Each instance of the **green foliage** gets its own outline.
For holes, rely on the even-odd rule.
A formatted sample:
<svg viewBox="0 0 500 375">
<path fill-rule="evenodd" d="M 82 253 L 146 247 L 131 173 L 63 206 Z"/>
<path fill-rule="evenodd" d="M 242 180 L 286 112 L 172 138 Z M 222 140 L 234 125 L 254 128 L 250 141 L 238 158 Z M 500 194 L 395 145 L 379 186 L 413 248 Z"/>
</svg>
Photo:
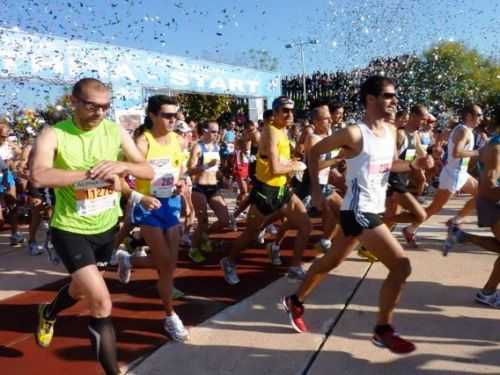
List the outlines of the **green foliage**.
<svg viewBox="0 0 500 375">
<path fill-rule="evenodd" d="M 199 94 L 180 94 L 178 97 L 182 110 L 185 112 L 186 116 L 196 121 L 199 121 L 205 119 L 217 119 L 222 114 L 230 110 L 230 105 L 234 98 L 227 96 L 222 96 Z"/>
<path fill-rule="evenodd" d="M 464 44 L 457 42 L 443 42 L 435 45 L 425 52 L 421 64 L 419 77 L 416 83 L 422 92 L 427 87 L 427 101 L 435 101 L 443 103 L 449 107 L 460 107 L 466 102 L 477 102 L 487 106 L 493 106 L 500 96 L 500 65 L 492 59 L 483 56 L 473 49 L 467 48 Z"/>
</svg>

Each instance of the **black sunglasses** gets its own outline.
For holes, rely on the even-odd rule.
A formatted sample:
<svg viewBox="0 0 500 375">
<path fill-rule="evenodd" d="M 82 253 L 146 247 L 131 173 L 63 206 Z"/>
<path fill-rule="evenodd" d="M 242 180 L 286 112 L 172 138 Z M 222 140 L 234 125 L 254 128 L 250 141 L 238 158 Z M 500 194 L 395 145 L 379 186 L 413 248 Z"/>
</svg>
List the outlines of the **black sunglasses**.
<svg viewBox="0 0 500 375">
<path fill-rule="evenodd" d="M 164 112 L 160 112 L 159 111 L 158 116 L 164 119 L 172 119 L 176 117 L 177 113 Z"/>
<path fill-rule="evenodd" d="M 395 93 L 385 92 L 380 95 L 384 97 L 384 99 L 393 99 L 393 98 L 397 99 L 397 94 Z"/>
<path fill-rule="evenodd" d="M 99 110 L 100 109 L 104 112 L 108 111 L 111 107 L 111 103 L 101 104 L 86 100 L 78 96 L 75 96 L 77 100 L 84 104 L 85 108 L 91 111 L 95 112 Z"/>
</svg>

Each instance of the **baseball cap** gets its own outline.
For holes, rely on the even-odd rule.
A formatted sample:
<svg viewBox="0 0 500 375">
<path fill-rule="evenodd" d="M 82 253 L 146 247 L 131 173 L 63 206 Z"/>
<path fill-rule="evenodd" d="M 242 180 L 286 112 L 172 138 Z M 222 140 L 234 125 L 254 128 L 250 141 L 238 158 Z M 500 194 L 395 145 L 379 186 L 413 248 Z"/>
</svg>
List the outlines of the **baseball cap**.
<svg viewBox="0 0 500 375">
<path fill-rule="evenodd" d="M 183 133 L 189 132 L 193 130 L 191 128 L 185 121 L 179 120 L 176 123 L 175 130 L 180 132 Z"/>
<path fill-rule="evenodd" d="M 294 106 L 294 101 L 291 99 L 285 96 L 281 96 L 274 99 L 274 100 L 272 104 L 272 109 L 275 110 L 276 110 L 281 107 L 286 106 L 291 106 L 292 110 Z"/>
</svg>

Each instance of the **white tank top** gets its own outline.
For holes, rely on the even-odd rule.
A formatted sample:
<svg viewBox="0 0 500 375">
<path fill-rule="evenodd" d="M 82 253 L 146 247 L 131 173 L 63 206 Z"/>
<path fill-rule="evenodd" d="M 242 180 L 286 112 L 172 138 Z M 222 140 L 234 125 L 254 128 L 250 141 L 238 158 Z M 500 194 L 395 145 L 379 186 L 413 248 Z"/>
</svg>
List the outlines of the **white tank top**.
<svg viewBox="0 0 500 375">
<path fill-rule="evenodd" d="M 383 136 L 376 136 L 368 126 L 363 123 L 359 123 L 358 126 L 361 131 L 363 145 L 360 154 L 355 157 L 350 159 L 346 159 L 347 168 L 346 177 L 347 191 L 342 203 L 341 210 L 346 211 L 365 212 L 378 214 L 385 211 L 385 202 L 388 178 L 393 161 L 395 148 L 395 140 L 388 128 L 385 126 Z"/>
<path fill-rule="evenodd" d="M 329 168 L 324 168 L 320 170 L 319 171 L 319 183 L 320 185 L 324 185 L 328 184 L 329 176 L 330 172 L 330 168 L 328 167 Z M 321 136 L 316 134 L 311 134 L 311 138 L 315 140 L 321 141 L 324 137 Z M 332 158 L 327 154 L 323 154 L 320 156 L 320 160 L 327 160 L 328 158 Z"/>
<path fill-rule="evenodd" d="M 6 142 L 0 146 L 0 158 L 4 161 L 8 161 L 12 159 L 14 155 L 12 149 L 8 143 Z"/>
<path fill-rule="evenodd" d="M 463 124 L 459 124 L 452 130 L 450 134 L 448 139 L 447 156 L 445 167 L 449 172 L 459 172 L 461 171 L 466 172 L 467 170 L 470 158 L 457 158 L 453 157 L 453 150 L 455 146 L 454 143 L 453 138 L 456 132 L 460 129 L 465 128 L 466 132 L 469 136 L 469 142 L 464 146 L 465 150 L 469 151 L 473 150 L 474 144 L 474 134 L 470 128 Z"/>
</svg>

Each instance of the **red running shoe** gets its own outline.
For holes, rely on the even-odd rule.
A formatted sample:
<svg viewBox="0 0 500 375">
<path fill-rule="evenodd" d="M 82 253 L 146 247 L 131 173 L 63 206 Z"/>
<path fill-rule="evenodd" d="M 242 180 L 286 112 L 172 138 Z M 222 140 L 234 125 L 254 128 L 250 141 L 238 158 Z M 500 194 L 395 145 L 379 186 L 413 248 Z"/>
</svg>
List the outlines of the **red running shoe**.
<svg viewBox="0 0 500 375">
<path fill-rule="evenodd" d="M 388 349 L 392 352 L 396 354 L 407 354 L 412 352 L 417 348 L 414 344 L 409 341 L 402 338 L 395 332 L 393 327 L 389 325 L 382 333 L 375 333 L 372 339 L 373 344 L 379 347 Z"/>
<path fill-rule="evenodd" d="M 308 332 L 308 329 L 303 319 L 304 309 L 303 305 L 294 304 L 291 295 L 287 297 L 283 297 L 281 301 L 284 308 L 288 315 L 291 324 L 293 328 L 296 332 L 301 333 Z"/>
<path fill-rule="evenodd" d="M 409 227 L 406 227 L 402 229 L 402 233 L 407 243 L 410 247 L 414 249 L 418 248 L 418 245 L 416 241 L 416 234 L 409 231 L 408 228 Z"/>
</svg>

